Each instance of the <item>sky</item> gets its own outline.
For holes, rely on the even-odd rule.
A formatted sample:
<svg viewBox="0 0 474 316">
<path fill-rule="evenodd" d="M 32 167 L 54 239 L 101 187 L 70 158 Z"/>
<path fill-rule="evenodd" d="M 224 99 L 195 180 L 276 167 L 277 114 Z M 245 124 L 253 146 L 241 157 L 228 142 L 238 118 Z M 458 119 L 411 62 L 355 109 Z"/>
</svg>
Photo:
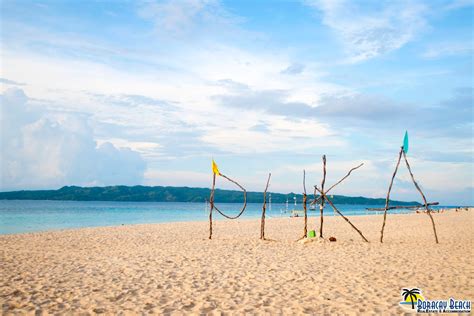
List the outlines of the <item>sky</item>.
<svg viewBox="0 0 474 316">
<path fill-rule="evenodd" d="M 410 138 L 408 157 L 416 179 L 429 200 L 451 205 L 473 205 L 473 1 L 457 0 L 411 1 L 278 0 L 270 1 L 184 0 L 180 1 L 48 1 L 6 0 L 1 2 L 0 94 L 1 116 L 0 191 L 27 189 L 55 189 L 67 185 L 94 186 L 117 185 L 157 185 L 211 187 L 211 158 L 215 159 L 221 172 L 238 181 L 249 191 L 263 191 L 268 173 L 273 173 L 269 191 L 303 193 L 303 169 L 308 192 L 322 180 L 322 154 L 327 156 L 327 183 L 332 184 L 358 163 L 365 163 L 332 193 L 352 196 L 385 197 L 406 129 Z M 393 187 L 393 199 L 422 201 L 403 163 Z M 218 179 L 217 187 L 233 189 L 232 184 Z"/>
</svg>

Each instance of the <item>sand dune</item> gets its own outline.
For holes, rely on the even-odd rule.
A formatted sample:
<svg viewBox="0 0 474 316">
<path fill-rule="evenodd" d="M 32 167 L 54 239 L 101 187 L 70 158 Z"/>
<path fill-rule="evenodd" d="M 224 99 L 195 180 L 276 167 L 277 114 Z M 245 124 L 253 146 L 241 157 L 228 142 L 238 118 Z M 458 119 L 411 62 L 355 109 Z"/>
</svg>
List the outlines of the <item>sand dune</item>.
<svg viewBox="0 0 474 316">
<path fill-rule="evenodd" d="M 172 314 L 226 313 L 231 314 L 251 313 L 286 314 L 393 314 L 405 311 L 398 305 L 401 287 L 420 287 L 427 298 L 445 299 L 453 296 L 460 299 L 473 299 L 473 212 L 460 211 L 433 215 L 437 224 L 440 245 L 435 244 L 428 216 L 424 214 L 388 215 L 384 245 L 378 242 L 382 216 L 360 216 L 351 218 L 371 242 L 367 244 L 343 219 L 336 217 L 325 217 L 325 237 L 336 236 L 337 242 L 315 242 L 304 244 L 294 242 L 302 232 L 303 218 L 268 219 L 266 235 L 274 241 L 259 241 L 259 220 L 220 220 L 215 223 L 213 240 L 206 239 L 208 224 L 204 222 L 136 225 L 0 236 L 0 301 L 4 314 L 44 313 L 135 314 L 151 313 Z M 316 227 L 317 219 L 309 218 L 310 228 Z"/>
</svg>

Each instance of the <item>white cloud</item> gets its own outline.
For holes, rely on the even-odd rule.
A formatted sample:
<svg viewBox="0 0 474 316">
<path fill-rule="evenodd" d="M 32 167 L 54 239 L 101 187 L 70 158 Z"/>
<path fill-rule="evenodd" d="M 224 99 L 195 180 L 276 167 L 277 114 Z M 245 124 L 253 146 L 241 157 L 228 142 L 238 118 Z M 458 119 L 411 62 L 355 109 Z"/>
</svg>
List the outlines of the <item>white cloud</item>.
<svg viewBox="0 0 474 316">
<path fill-rule="evenodd" d="M 443 9 L 448 10 L 454 10 L 472 6 L 474 6 L 474 0 L 451 0 L 453 1 L 448 1 L 448 2 L 444 7 Z"/>
<path fill-rule="evenodd" d="M 8 85 L 20 86 L 24 86 L 25 84 L 26 83 L 21 83 L 13 81 L 8 79 L 2 78 L 0 78 L 0 83 Z"/>
<path fill-rule="evenodd" d="M 302 73 L 304 70 L 305 66 L 301 64 L 297 63 L 293 63 L 281 71 L 282 74 L 291 75 L 296 75 Z"/>
<path fill-rule="evenodd" d="M 183 186 L 183 183 L 190 187 L 201 187 L 206 186 L 206 184 L 213 176 L 209 173 L 196 172 L 188 171 L 170 171 L 164 170 L 148 169 L 145 174 L 145 179 L 143 184 L 153 186 L 159 185 L 164 186 Z"/>
<path fill-rule="evenodd" d="M 307 0 L 305 3 L 321 11 L 323 15 L 322 22 L 333 30 L 339 37 L 348 54 L 348 62 L 353 63 L 364 61 L 392 51 L 400 48 L 415 38 L 418 33 L 426 26 L 425 16 L 427 9 L 421 2 L 412 2 L 408 1 L 390 2 L 383 1 L 374 3 L 368 6 L 364 6 L 364 9 L 358 6 L 357 2 L 341 0 L 336 1 L 332 0 Z"/>
<path fill-rule="evenodd" d="M 224 151 L 237 154 L 256 154 L 269 153 L 281 151 L 289 151 L 295 154 L 311 150 L 315 145 L 320 144 L 325 140 L 329 140 L 328 145 L 334 147 L 339 147 L 344 143 L 336 137 L 328 137 L 333 136 L 325 126 L 310 120 L 298 119 L 300 120 L 288 120 L 283 117 L 276 117 L 245 119 L 246 114 L 240 112 L 240 118 L 242 118 L 247 122 L 242 124 L 243 121 L 235 120 L 225 128 L 221 128 L 209 129 L 201 138 L 202 141 Z M 256 131 L 252 129 L 252 124 L 256 125 L 259 122 L 265 122 L 266 131 Z M 253 115 L 249 112 L 249 116 Z"/>
<path fill-rule="evenodd" d="M 466 55 L 467 56 L 472 56 L 474 49 L 472 45 L 472 39 L 461 42 L 446 42 L 438 43 L 431 45 L 423 52 L 421 56 L 427 59 L 433 59 L 445 57 L 460 56 Z"/>
<path fill-rule="evenodd" d="M 141 3 L 138 12 L 141 17 L 153 21 L 156 32 L 160 35 L 173 37 L 193 34 L 197 34 L 196 29 L 205 29 L 209 32 L 215 32 L 224 27 L 229 27 L 239 19 L 232 15 L 222 7 L 219 0 L 182 0 L 174 1 L 168 0 L 156 1 L 152 0 Z"/>
<path fill-rule="evenodd" d="M 139 153 L 143 158 L 156 158 L 164 156 L 160 151 L 163 145 L 154 142 L 134 141 L 130 141 L 125 139 L 119 138 L 105 138 L 103 139 L 97 139 L 97 144 L 100 146 L 108 143 L 113 145 L 119 148 L 129 148 L 134 151 Z"/>
<path fill-rule="evenodd" d="M 450 192 L 458 192 L 470 187 L 474 187 L 474 172 L 472 162 L 457 163 L 449 162 L 438 162 L 429 161 L 416 157 L 408 157 L 409 161 L 414 173 L 416 179 L 422 188 L 430 190 L 438 190 L 443 189 Z M 410 175 L 406 171 L 401 174 L 403 180 L 411 181 Z M 405 170 L 405 165 L 402 166 Z"/>
<path fill-rule="evenodd" d="M 77 114 L 45 111 L 42 107 L 30 105 L 28 97 L 20 89 L 10 88 L 1 95 L 1 158 L 0 162 L 1 170 L 1 181 L 0 186 L 1 190 L 24 188 L 54 188 L 69 184 L 86 185 L 138 184 L 142 181 L 146 164 L 138 153 L 128 148 L 118 148 L 109 143 L 104 143 L 98 146 L 93 136 L 92 130 L 88 123 L 87 117 Z"/>
</svg>

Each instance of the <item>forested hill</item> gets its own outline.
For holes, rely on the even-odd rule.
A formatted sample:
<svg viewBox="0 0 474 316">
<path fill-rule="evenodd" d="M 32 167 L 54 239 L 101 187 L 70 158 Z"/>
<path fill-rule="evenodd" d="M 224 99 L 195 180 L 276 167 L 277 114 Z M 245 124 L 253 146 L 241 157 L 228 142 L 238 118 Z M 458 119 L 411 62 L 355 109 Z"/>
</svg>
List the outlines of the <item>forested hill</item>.
<svg viewBox="0 0 474 316">
<path fill-rule="evenodd" d="M 153 186 L 123 186 L 89 187 L 67 186 L 57 190 L 30 190 L 6 192 L 0 192 L 0 200 L 61 200 L 84 201 L 122 201 L 145 202 L 204 202 L 209 199 L 210 189 L 206 188 L 173 187 Z M 351 197 L 339 195 L 333 195 L 333 202 L 339 204 L 385 205 L 385 199 L 381 198 L 376 199 L 363 197 Z M 225 190 L 216 189 L 215 196 L 215 202 L 226 202 L 230 203 L 243 201 L 243 195 L 241 191 Z M 292 204 L 293 198 L 295 195 L 299 204 L 302 200 L 302 195 L 291 193 L 287 194 L 277 193 L 271 193 L 272 203 L 284 203 L 288 200 Z M 247 201 L 250 203 L 260 203 L 263 199 L 263 192 L 247 192 Z M 415 202 L 410 202 L 393 201 L 391 202 L 398 205 L 415 204 L 419 204 Z M 311 195 L 308 200 L 312 199 Z"/>
</svg>

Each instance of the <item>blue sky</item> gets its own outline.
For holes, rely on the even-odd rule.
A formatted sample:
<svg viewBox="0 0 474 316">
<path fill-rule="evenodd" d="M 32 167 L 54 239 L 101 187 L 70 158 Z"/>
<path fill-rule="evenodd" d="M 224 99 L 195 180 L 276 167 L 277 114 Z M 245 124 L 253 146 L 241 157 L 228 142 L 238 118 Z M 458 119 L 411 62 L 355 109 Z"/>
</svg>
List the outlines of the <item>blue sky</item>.
<svg viewBox="0 0 474 316">
<path fill-rule="evenodd" d="M 1 190 L 55 188 L 65 185 L 101 185 L 124 184 L 210 186 L 210 161 L 213 156 L 223 173 L 238 179 L 250 190 L 263 190 L 267 173 L 272 172 L 271 190 L 279 192 L 301 192 L 302 169 L 307 170 L 308 187 L 321 182 L 321 155 L 327 154 L 329 182 L 335 181 L 349 169 L 363 161 L 365 165 L 334 193 L 358 196 L 384 197 L 405 129 L 409 131 L 411 143 L 409 157 L 417 179 L 430 199 L 447 204 L 473 204 L 473 100 L 473 1 L 245 1 L 185 0 L 179 1 L 3 1 L 1 11 L 1 107 L 2 113 Z M 405 200 L 420 200 L 403 167 L 395 183 L 394 197 Z M 218 183 L 220 187 L 231 188 L 225 183 Z"/>
</svg>

